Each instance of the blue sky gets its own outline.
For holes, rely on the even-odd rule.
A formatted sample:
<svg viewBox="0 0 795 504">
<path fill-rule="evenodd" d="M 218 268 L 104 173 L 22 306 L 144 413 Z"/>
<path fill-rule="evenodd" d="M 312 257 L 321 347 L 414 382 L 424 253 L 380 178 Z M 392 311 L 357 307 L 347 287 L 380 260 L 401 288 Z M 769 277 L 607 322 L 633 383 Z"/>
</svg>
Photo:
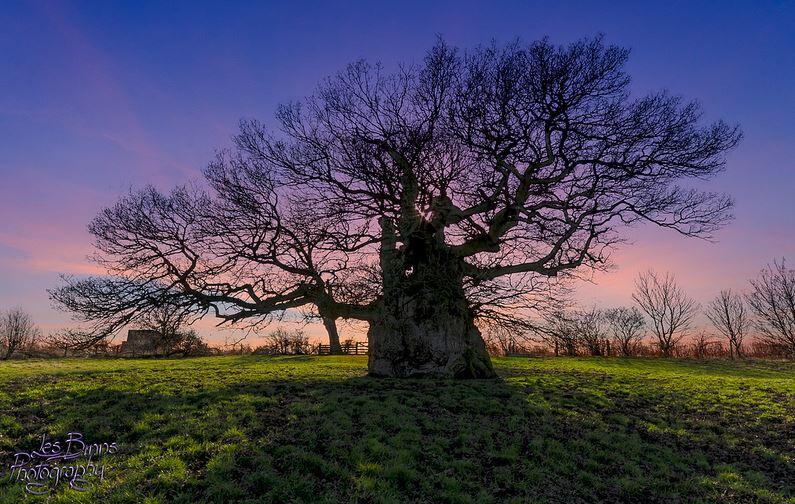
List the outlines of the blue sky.
<svg viewBox="0 0 795 504">
<path fill-rule="evenodd" d="M 519 38 L 529 41 L 544 36 L 561 43 L 603 32 L 609 42 L 632 48 L 629 70 L 636 92 L 663 89 L 702 101 L 708 119 L 722 118 L 742 125 L 746 140 L 729 157 L 728 171 L 709 187 L 731 193 L 737 199 L 737 220 L 718 235 L 718 245 L 685 239 L 657 229 L 643 228 L 629 233 L 634 243 L 614 255 L 618 270 L 579 290 L 583 300 L 607 305 L 628 302 L 632 276 L 649 267 L 673 271 L 693 294 L 705 302 L 723 287 L 742 287 L 750 276 L 773 257 L 795 256 L 795 4 L 791 1 L 767 2 L 388 2 L 111 2 L 9 2 L 0 9 L 0 233 L 0 308 L 18 305 L 28 309 L 47 330 L 64 324 L 68 317 L 51 310 L 44 289 L 57 283 L 57 273 L 91 273 L 84 256 L 90 252 L 90 237 L 84 228 L 93 215 L 130 187 L 151 183 L 165 187 L 195 178 L 216 149 L 226 146 L 241 116 L 269 121 L 277 104 L 309 94 L 319 80 L 359 57 L 391 64 L 419 60 L 438 34 L 460 47 Z"/>
</svg>

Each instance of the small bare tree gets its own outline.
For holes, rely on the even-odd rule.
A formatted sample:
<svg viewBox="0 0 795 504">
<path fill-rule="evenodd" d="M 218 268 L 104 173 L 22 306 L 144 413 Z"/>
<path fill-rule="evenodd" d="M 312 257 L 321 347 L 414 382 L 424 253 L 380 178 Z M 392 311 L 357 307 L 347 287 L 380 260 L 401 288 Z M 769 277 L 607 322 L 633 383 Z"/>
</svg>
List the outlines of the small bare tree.
<svg viewBox="0 0 795 504">
<path fill-rule="evenodd" d="M 651 320 L 652 324 L 651 329 L 657 340 L 657 344 L 663 357 L 670 357 L 677 345 L 685 335 L 699 309 L 699 304 L 685 293 L 677 284 L 674 276 L 668 272 L 664 276 L 660 276 L 655 272 L 650 270 L 639 275 L 635 282 L 635 291 L 632 296 L 635 301 Z"/>
<path fill-rule="evenodd" d="M 595 307 L 588 310 L 581 311 L 576 314 L 576 326 L 577 334 L 585 350 L 592 356 L 605 356 L 610 354 L 609 341 L 607 335 L 606 321 L 603 312 Z"/>
<path fill-rule="evenodd" d="M 631 356 L 635 354 L 639 345 L 643 339 L 645 323 L 644 317 L 641 311 L 635 307 L 619 307 L 609 309 L 605 311 L 605 318 L 610 328 L 617 351 L 623 356 Z"/>
<path fill-rule="evenodd" d="M 41 337 L 41 331 L 34 323 L 31 316 L 26 312 L 19 308 L 14 308 L 0 315 L 0 359 L 5 360 L 9 359 L 13 354 L 22 350 L 33 343 Z"/>
<path fill-rule="evenodd" d="M 750 281 L 752 290 L 747 297 L 748 302 L 757 318 L 757 326 L 761 334 L 761 339 L 772 347 L 780 348 L 783 353 L 795 357 L 795 270 L 786 268 L 785 259 L 766 266 L 760 273 L 757 279 Z"/>
<path fill-rule="evenodd" d="M 299 329 L 292 331 L 283 328 L 279 328 L 266 334 L 265 338 L 267 342 L 266 348 L 268 353 L 279 355 L 299 355 L 308 354 L 310 350 L 310 346 L 308 337 L 305 332 Z"/>
<path fill-rule="evenodd" d="M 563 310 L 557 310 L 546 314 L 544 318 L 544 324 L 537 331 L 543 341 L 552 347 L 555 356 L 562 354 L 569 356 L 576 356 L 579 345 L 578 325 L 576 315 Z"/>
<path fill-rule="evenodd" d="M 747 311 L 743 297 L 739 294 L 728 290 L 722 290 L 718 296 L 710 302 L 705 313 L 718 332 L 728 340 L 729 352 L 732 359 L 742 357 L 743 351 L 743 339 L 751 324 L 751 320 Z"/>
<path fill-rule="evenodd" d="M 707 331 L 701 330 L 691 339 L 690 348 L 692 357 L 702 360 L 713 356 L 717 356 L 722 353 L 720 343 L 712 339 L 710 334 Z"/>
<path fill-rule="evenodd" d="M 194 329 L 180 331 L 180 337 L 171 348 L 171 354 L 180 354 L 185 357 L 192 356 L 202 356 L 211 354 L 211 350 L 209 346 Z"/>
</svg>

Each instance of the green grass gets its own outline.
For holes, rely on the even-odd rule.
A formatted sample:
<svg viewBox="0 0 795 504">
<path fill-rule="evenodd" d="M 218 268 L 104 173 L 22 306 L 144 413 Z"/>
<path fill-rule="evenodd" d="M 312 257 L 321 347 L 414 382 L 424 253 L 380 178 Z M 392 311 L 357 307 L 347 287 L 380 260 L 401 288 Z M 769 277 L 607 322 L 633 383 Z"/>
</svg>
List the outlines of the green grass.
<svg viewBox="0 0 795 504">
<path fill-rule="evenodd" d="M 0 502 L 106 503 L 279 502 L 741 502 L 795 502 L 795 363 L 742 363 L 625 359 L 495 359 L 500 380 L 478 381 L 391 380 L 366 378 L 366 357 L 319 358 L 213 357 L 187 360 L 65 360 L 0 363 Z M 87 492 L 61 489 L 47 498 L 26 496 L 21 485 L 7 480 L 14 450 L 35 448 L 44 432 L 57 438 L 77 429 L 93 440 L 120 442 L 120 452 L 106 460 L 110 467 L 103 484 Z"/>
</svg>

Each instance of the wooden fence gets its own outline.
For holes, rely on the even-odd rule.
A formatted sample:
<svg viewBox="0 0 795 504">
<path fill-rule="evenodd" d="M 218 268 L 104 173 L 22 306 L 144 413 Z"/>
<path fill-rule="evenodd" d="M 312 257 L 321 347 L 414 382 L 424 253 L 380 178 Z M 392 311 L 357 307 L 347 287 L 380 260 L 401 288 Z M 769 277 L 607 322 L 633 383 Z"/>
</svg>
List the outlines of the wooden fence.
<svg viewBox="0 0 795 504">
<path fill-rule="evenodd" d="M 347 344 L 341 344 L 342 353 L 346 355 L 368 355 L 368 343 L 364 342 L 354 342 Z M 331 355 L 331 345 L 318 344 L 316 348 L 316 355 Z"/>
</svg>

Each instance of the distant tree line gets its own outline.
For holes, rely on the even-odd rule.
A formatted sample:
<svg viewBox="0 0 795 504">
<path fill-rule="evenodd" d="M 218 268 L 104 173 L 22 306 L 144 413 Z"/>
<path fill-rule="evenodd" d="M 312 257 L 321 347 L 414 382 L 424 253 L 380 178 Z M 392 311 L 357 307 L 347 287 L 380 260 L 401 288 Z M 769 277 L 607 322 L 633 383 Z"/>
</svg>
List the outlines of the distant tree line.
<svg viewBox="0 0 795 504">
<path fill-rule="evenodd" d="M 728 289 L 722 291 L 703 308 L 681 288 L 672 274 L 647 271 L 637 276 L 632 298 L 636 306 L 608 308 L 565 308 L 546 311 L 541 321 L 528 330 L 515 331 L 502 327 L 485 331 L 490 353 L 499 355 L 532 354 L 611 356 L 630 356 L 645 355 L 700 358 L 717 357 L 741 358 L 746 357 L 776 357 L 795 358 L 795 270 L 788 268 L 784 259 L 765 266 L 756 278 L 750 281 L 748 292 L 742 293 Z M 711 323 L 711 330 L 695 327 L 694 321 L 701 312 Z"/>
<path fill-rule="evenodd" d="M 152 331 L 157 335 L 145 353 L 123 354 L 121 344 L 113 344 L 107 339 L 96 339 L 93 334 L 74 328 L 64 328 L 45 335 L 35 324 L 31 315 L 20 308 L 15 308 L 0 313 L 0 360 L 15 358 L 80 357 L 156 356 L 165 357 L 188 357 L 212 355 L 238 355 L 253 354 L 276 355 L 309 355 L 318 353 L 318 346 L 311 342 L 305 330 L 278 328 L 263 335 L 264 343 L 256 347 L 246 344 L 246 337 L 228 339 L 221 345 L 212 348 L 189 326 L 183 312 L 167 305 L 149 314 L 148 318 L 139 320 L 135 327 Z M 347 338 L 340 343 L 342 353 L 346 353 L 356 342 Z"/>
<path fill-rule="evenodd" d="M 681 288 L 672 274 L 647 271 L 637 276 L 632 298 L 636 305 L 607 308 L 554 308 L 555 302 L 544 308 L 544 314 L 539 321 L 518 323 L 511 319 L 492 319 L 483 330 L 490 353 L 497 355 L 534 354 L 607 356 L 720 357 L 776 357 L 795 358 L 795 273 L 782 258 L 765 266 L 744 292 L 724 289 L 703 308 Z M 230 342 L 219 348 L 212 348 L 192 329 L 184 311 L 163 305 L 138 322 L 138 327 L 155 331 L 158 335 L 154 354 L 164 356 L 194 356 L 230 353 L 234 354 L 305 355 L 318 353 L 305 331 L 279 328 L 265 334 L 263 344 L 255 348 L 245 344 L 243 339 Z M 18 307 L 0 312 L 0 359 L 55 356 L 111 356 L 119 354 L 119 346 L 78 329 L 68 328 L 45 335 L 34 322 L 30 314 Z M 711 328 L 696 328 L 693 321 L 702 312 L 711 324 Z M 343 350 L 353 344 L 352 339 L 340 343 Z M 554 299 L 559 307 L 564 303 L 559 299 Z"/>
<path fill-rule="evenodd" d="M 121 345 L 113 345 L 108 338 L 97 339 L 94 335 L 79 328 L 64 328 L 45 335 L 34 322 L 32 316 L 21 308 L 13 308 L 6 311 L 0 311 L 0 360 L 31 357 L 81 357 L 92 356 L 103 357 L 119 355 Z M 194 356 L 211 354 L 213 351 L 194 330 L 187 327 L 184 318 L 179 312 L 165 306 L 157 311 L 153 311 L 147 319 L 142 319 L 138 322 L 137 327 L 154 331 L 158 335 L 153 342 L 151 354 L 163 356 Z"/>
</svg>

